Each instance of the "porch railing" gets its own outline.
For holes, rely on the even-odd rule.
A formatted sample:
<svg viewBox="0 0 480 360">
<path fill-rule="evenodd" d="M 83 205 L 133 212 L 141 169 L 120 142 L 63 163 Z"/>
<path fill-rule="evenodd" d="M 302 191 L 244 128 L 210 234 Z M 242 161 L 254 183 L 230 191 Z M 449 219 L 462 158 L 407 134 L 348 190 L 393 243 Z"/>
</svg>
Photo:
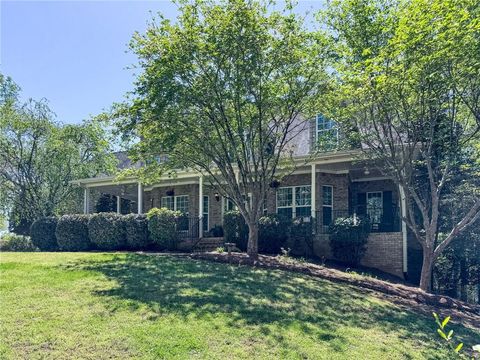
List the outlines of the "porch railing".
<svg viewBox="0 0 480 360">
<path fill-rule="evenodd" d="M 178 239 L 195 239 L 199 238 L 199 229 L 200 219 L 197 217 L 185 215 L 181 215 L 177 220 L 176 228 L 177 232 Z"/>
</svg>

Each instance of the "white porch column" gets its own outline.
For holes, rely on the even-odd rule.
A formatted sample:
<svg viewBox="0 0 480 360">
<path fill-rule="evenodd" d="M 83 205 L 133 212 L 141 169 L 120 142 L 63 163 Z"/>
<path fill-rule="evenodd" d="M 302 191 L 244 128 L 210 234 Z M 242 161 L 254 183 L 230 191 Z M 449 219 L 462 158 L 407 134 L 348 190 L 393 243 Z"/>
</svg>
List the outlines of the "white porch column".
<svg viewBox="0 0 480 360">
<path fill-rule="evenodd" d="M 90 188 L 86 187 L 84 189 L 84 214 L 88 214 L 89 212 L 89 189 Z"/>
<path fill-rule="evenodd" d="M 311 164 L 311 214 L 312 218 L 316 218 L 316 164 L 312 163 L 314 164 Z"/>
<path fill-rule="evenodd" d="M 407 225 L 403 218 L 407 216 L 406 202 L 406 198 L 405 193 L 403 186 L 399 185 L 399 190 L 401 209 L 402 230 L 403 250 L 403 272 L 406 273 L 408 272 L 408 256 L 407 235 Z"/>
<path fill-rule="evenodd" d="M 117 203 L 116 201 L 117 210 L 117 214 L 120 214 L 121 212 L 121 200 L 120 196 L 116 196 L 116 199 Z"/>
<path fill-rule="evenodd" d="M 204 210 L 203 203 L 203 176 L 199 176 L 199 215 L 198 213 L 199 221 L 199 237 L 202 237 L 203 233 L 203 214 Z"/>
<path fill-rule="evenodd" d="M 138 181 L 138 186 L 137 191 L 138 189 L 137 195 L 137 199 L 138 209 L 137 213 L 140 214 L 142 214 L 143 210 L 143 187 L 141 183 L 139 182 Z"/>
</svg>

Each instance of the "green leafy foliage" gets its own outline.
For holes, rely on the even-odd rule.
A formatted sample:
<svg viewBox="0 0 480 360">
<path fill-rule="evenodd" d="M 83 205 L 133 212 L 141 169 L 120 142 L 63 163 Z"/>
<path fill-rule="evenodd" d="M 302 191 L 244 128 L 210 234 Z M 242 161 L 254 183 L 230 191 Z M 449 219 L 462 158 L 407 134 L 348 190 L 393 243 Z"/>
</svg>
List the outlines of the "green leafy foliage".
<svg viewBox="0 0 480 360">
<path fill-rule="evenodd" d="M 65 251 L 84 251 L 92 249 L 93 245 L 89 238 L 88 223 L 91 215 L 75 214 L 72 215 L 64 215 L 59 218 L 56 229 L 56 237 L 60 250 Z"/>
<path fill-rule="evenodd" d="M 326 66 L 327 48 L 324 36 L 308 30 L 302 19 L 292 12 L 293 4 L 287 3 L 280 9 L 269 1 L 221 0 L 194 1 L 179 2 L 177 20 L 169 21 L 161 17 L 150 24 L 144 34 L 136 33 L 130 46 L 140 59 L 140 73 L 137 79 L 133 102 L 117 106 L 114 114 L 125 137 L 130 140 L 133 133 L 140 138 L 131 151 L 133 159 L 143 161 L 148 165 L 134 171 L 147 182 L 152 182 L 166 171 L 189 167 L 204 174 L 220 193 L 232 199 L 240 210 L 246 224 L 252 228 L 249 250 L 254 256 L 257 252 L 257 228 L 263 198 L 276 174 L 286 172 L 292 163 L 289 151 L 296 134 L 307 126 L 308 121 L 318 110 L 316 102 L 328 86 Z M 169 160 L 159 164 L 154 157 L 166 153 Z M 245 201 L 248 193 L 252 195 L 249 201 Z"/>
<path fill-rule="evenodd" d="M 98 214 L 93 214 L 89 217 L 88 226 L 88 235 L 91 242 L 98 248 L 104 250 L 118 250 L 126 247 L 126 242 L 125 225 L 123 216 L 113 213 L 96 213 Z"/>
<path fill-rule="evenodd" d="M 249 230 L 242 215 L 241 215 L 239 211 L 229 211 L 224 214 L 223 222 L 224 238 L 225 242 L 230 243 L 235 243 L 238 248 L 242 251 L 246 251 L 247 247 L 248 235 Z"/>
<path fill-rule="evenodd" d="M 53 251 L 58 250 L 58 245 L 55 233 L 58 219 L 55 217 L 45 217 L 35 220 L 33 223 L 30 230 L 30 234 L 32 243 L 42 251 Z"/>
<path fill-rule="evenodd" d="M 347 217 L 345 218 L 337 218 L 333 224 L 329 227 L 330 245 L 333 256 L 337 259 L 348 264 L 355 265 L 359 265 L 365 253 L 370 229 L 370 225 L 366 219 L 355 217 Z"/>
<path fill-rule="evenodd" d="M 258 244 L 260 253 L 273 254 L 279 254 L 281 250 L 288 238 L 290 221 L 285 221 L 276 214 L 269 215 L 263 216 L 259 219 L 259 242 Z"/>
<path fill-rule="evenodd" d="M 39 250 L 31 241 L 30 237 L 22 235 L 18 235 L 13 233 L 8 233 L 3 235 L 0 239 L 0 251 L 19 252 L 34 252 Z"/>
<path fill-rule="evenodd" d="M 140 250 L 145 250 L 151 245 L 151 241 L 149 237 L 147 216 L 142 214 L 129 214 L 124 216 L 125 232 L 126 238 L 126 242 L 129 249 Z"/>
<path fill-rule="evenodd" d="M 164 250 L 175 250 L 177 247 L 178 238 L 176 228 L 177 220 L 181 215 L 180 213 L 164 208 L 153 208 L 147 213 L 149 236 L 154 246 Z"/>
</svg>

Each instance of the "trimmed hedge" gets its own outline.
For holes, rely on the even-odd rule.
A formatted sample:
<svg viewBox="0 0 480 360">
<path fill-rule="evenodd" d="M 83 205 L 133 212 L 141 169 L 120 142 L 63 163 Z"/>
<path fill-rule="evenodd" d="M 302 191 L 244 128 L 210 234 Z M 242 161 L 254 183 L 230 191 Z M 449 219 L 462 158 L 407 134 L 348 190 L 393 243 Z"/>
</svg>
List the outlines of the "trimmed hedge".
<svg viewBox="0 0 480 360">
<path fill-rule="evenodd" d="M 152 208 L 147 214 L 149 235 L 154 246 L 162 250 L 176 250 L 178 241 L 176 227 L 180 213 L 164 208 Z"/>
<path fill-rule="evenodd" d="M 58 250 L 58 245 L 55 233 L 58 220 L 56 217 L 44 217 L 34 221 L 30 229 L 30 234 L 32 243 L 42 251 L 53 251 Z"/>
<path fill-rule="evenodd" d="M 282 248 L 285 244 L 288 238 L 290 222 L 283 219 L 276 214 L 262 216 L 259 220 L 259 230 L 258 249 L 260 253 L 275 254 L 279 254 Z"/>
<path fill-rule="evenodd" d="M 3 235 L 0 239 L 0 251 L 23 252 L 35 252 L 40 251 L 32 242 L 30 237 L 22 235 L 18 235 L 13 233 L 8 233 Z"/>
<path fill-rule="evenodd" d="M 142 250 L 147 248 L 152 244 L 149 238 L 148 227 L 148 221 L 146 215 L 131 214 L 123 216 L 125 227 L 126 243 L 128 248 L 134 250 Z"/>
<path fill-rule="evenodd" d="M 351 265 L 358 265 L 366 252 L 366 246 L 370 230 L 370 225 L 367 219 L 355 217 L 346 217 L 336 219 L 334 223 L 329 227 L 330 239 L 330 246 L 334 257 L 340 261 L 344 262 Z"/>
<path fill-rule="evenodd" d="M 60 250 L 67 251 L 82 251 L 89 250 L 93 247 L 88 235 L 88 222 L 91 215 L 76 214 L 71 215 L 65 215 L 59 218 L 56 230 L 56 237 Z"/>
<path fill-rule="evenodd" d="M 90 216 L 88 223 L 88 233 L 90 241 L 99 249 L 104 250 L 118 250 L 126 247 L 126 239 L 124 217 L 115 213 L 97 213 Z"/>
<path fill-rule="evenodd" d="M 248 235 L 249 231 L 246 223 L 243 217 L 239 211 L 229 211 L 224 214 L 223 232 L 224 230 L 224 239 L 226 243 L 235 243 L 238 248 L 242 251 L 247 251 Z"/>
</svg>

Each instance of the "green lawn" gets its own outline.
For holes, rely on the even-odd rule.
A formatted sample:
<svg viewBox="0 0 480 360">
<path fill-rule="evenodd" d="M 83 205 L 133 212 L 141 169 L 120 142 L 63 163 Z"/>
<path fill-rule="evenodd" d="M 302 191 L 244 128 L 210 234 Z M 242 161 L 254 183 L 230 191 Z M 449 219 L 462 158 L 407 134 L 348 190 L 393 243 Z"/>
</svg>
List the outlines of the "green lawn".
<svg viewBox="0 0 480 360">
<path fill-rule="evenodd" d="M 110 358 L 180 358 L 231 359 L 235 358 L 388 359 L 419 359 L 440 357 L 432 319 L 399 309 L 394 305 L 361 292 L 355 288 L 282 271 L 270 271 L 163 256 L 126 254 L 51 253 L 2 253 L 0 257 L 0 317 L 1 323 L 0 358 L 56 359 L 75 358 L 93 359 Z M 454 327 L 461 338 L 471 343 L 480 333 Z"/>
</svg>

